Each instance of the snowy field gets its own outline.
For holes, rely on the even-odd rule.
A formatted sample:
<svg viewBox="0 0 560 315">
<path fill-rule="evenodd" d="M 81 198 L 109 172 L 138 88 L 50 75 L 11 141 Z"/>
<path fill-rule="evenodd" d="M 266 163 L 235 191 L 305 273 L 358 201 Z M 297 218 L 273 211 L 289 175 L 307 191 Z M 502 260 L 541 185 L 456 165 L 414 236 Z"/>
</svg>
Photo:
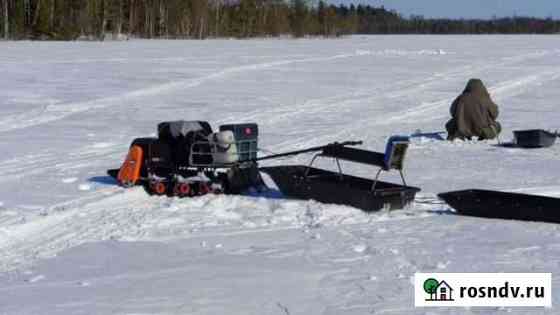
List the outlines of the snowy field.
<svg viewBox="0 0 560 315">
<path fill-rule="evenodd" d="M 346 140 L 363 140 L 367 149 L 382 150 L 389 135 L 443 130 L 451 101 L 462 91 L 469 77 L 482 78 L 501 110 L 502 141 L 512 140 L 512 130 L 533 128 L 560 129 L 560 42 L 556 36 L 357 36 L 334 40 L 274 40 L 140 41 L 94 43 L 0 42 L 0 271 L 0 314 L 506 314 L 559 314 L 557 309 L 522 308 L 414 309 L 413 276 L 415 272 L 553 272 L 553 306 L 560 299 L 560 225 L 458 217 L 434 196 L 439 192 L 473 187 L 560 196 L 560 145 L 534 151 L 497 147 L 497 141 L 452 143 L 416 138 L 410 149 L 405 171 L 409 184 L 423 188 L 414 205 L 404 210 L 366 214 L 352 208 L 309 202 L 230 196 L 207 196 L 191 199 L 149 197 L 140 189 L 123 190 L 105 176 L 105 170 L 119 166 L 133 137 L 155 135 L 157 122 L 168 120 L 207 120 L 215 127 L 222 123 L 257 122 L 261 130 L 260 147 L 266 152 L 279 152 Z M 349 164 L 344 168 L 353 174 L 372 177 L 375 169 Z M 310 159 L 308 155 L 270 163 L 302 163 Z M 383 178 L 398 180 L 393 174 Z"/>
</svg>

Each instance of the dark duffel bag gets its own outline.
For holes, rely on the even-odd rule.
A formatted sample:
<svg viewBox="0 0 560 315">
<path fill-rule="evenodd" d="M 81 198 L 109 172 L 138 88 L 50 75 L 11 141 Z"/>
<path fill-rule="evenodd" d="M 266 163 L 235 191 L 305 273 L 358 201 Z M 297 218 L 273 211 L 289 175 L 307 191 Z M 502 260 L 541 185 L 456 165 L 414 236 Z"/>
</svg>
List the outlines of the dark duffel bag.
<svg viewBox="0 0 560 315">
<path fill-rule="evenodd" d="M 182 120 L 178 121 L 163 122 L 158 125 L 158 137 L 160 140 L 167 141 L 171 142 L 183 139 L 193 132 L 200 133 L 207 136 L 212 133 L 212 129 L 208 122 L 202 121 L 187 121 Z"/>
<path fill-rule="evenodd" d="M 186 167 L 191 166 L 189 162 L 191 151 L 207 153 L 211 152 L 208 143 L 207 136 L 212 133 L 212 129 L 209 123 L 204 121 L 182 121 L 161 122 L 158 126 L 158 136 L 161 141 L 169 144 L 170 149 L 173 162 L 178 167 Z M 211 155 L 203 155 L 198 155 L 193 158 L 195 164 L 211 164 Z"/>
</svg>

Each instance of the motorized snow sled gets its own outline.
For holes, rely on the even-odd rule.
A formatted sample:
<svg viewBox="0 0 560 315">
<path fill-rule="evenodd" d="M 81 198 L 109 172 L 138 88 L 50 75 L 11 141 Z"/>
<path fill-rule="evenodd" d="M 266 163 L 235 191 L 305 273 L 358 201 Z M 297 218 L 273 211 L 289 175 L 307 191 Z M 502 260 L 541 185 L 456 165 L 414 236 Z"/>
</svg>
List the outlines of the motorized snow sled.
<svg viewBox="0 0 560 315">
<path fill-rule="evenodd" d="M 261 185 L 255 162 L 257 151 L 258 126 L 254 124 L 223 125 L 218 132 L 213 132 L 211 127 L 207 122 L 199 121 L 171 121 L 158 124 L 158 138 L 138 138 L 133 140 L 125 160 L 120 168 L 108 170 L 108 174 L 116 179 L 120 185 L 127 187 L 141 184 L 149 194 L 186 197 L 211 193 L 237 193 L 249 186 L 257 186 Z"/>
<path fill-rule="evenodd" d="M 525 194 L 485 190 L 471 189 L 469 190 L 455 191 L 438 194 L 438 197 L 445 201 L 449 205 L 456 210 L 458 214 L 478 217 L 530 221 L 536 221 L 556 223 L 560 223 L 560 199 L 551 197 Z"/>
<path fill-rule="evenodd" d="M 116 179 L 119 184 L 126 187 L 142 185 L 149 194 L 185 197 L 190 197 L 209 193 L 246 194 L 267 196 L 270 190 L 277 189 L 282 197 L 308 200 L 313 199 L 321 202 L 347 205 L 369 211 L 401 208 L 413 200 L 419 188 L 407 186 L 403 173 L 404 160 L 409 143 L 408 137 L 393 137 L 388 140 L 385 153 L 381 153 L 353 148 L 348 146 L 360 145 L 361 141 L 336 142 L 327 145 L 262 157 L 257 157 L 258 127 L 256 123 L 221 125 L 218 132 L 213 132 L 209 124 L 201 121 L 173 121 L 158 124 L 158 138 L 138 138 L 133 141 L 124 162 L 119 169 L 108 170 L 108 174 Z M 258 167 L 258 162 L 311 152 L 318 152 L 308 166 L 299 165 Z M 342 172 L 341 164 L 342 160 L 380 167 L 374 180 L 347 175 Z M 315 168 L 311 165 L 319 157 L 333 158 L 339 168 L 336 172 Z M 379 181 L 381 171 L 397 170 L 401 173 L 402 185 Z M 260 172 L 267 174 L 274 182 L 272 187 L 265 185 Z"/>
</svg>

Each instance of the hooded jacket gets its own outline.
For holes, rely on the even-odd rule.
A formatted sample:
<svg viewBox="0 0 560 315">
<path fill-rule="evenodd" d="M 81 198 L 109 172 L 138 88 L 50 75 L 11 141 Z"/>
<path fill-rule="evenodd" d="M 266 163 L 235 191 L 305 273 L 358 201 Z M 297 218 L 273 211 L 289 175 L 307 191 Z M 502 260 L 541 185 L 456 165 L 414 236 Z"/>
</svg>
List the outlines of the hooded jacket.
<svg viewBox="0 0 560 315">
<path fill-rule="evenodd" d="M 492 100 L 486 88 L 480 79 L 470 79 L 462 94 L 455 99 L 451 106 L 450 111 L 452 118 L 446 126 L 448 130 L 448 139 L 452 140 L 453 138 L 469 139 L 474 136 L 481 138 L 495 138 L 501 129 L 496 120 L 499 113 L 498 107 Z"/>
</svg>

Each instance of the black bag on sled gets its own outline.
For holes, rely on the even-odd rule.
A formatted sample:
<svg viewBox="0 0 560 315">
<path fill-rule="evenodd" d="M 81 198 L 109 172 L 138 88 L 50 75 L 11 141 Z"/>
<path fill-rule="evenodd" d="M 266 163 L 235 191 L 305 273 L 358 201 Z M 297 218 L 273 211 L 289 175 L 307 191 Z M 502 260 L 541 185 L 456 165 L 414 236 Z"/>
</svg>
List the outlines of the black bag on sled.
<svg viewBox="0 0 560 315">
<path fill-rule="evenodd" d="M 208 122 L 202 121 L 187 121 L 181 120 L 179 121 L 163 122 L 158 125 L 158 137 L 161 141 L 169 144 L 171 150 L 171 154 L 176 165 L 180 167 L 183 166 L 191 166 L 189 160 L 191 152 L 204 153 L 209 154 L 198 154 L 194 155 L 192 160 L 193 164 L 203 165 L 212 163 L 212 158 L 210 154 L 210 148 L 207 137 L 212 133 L 212 129 Z"/>
<path fill-rule="evenodd" d="M 163 141 L 167 141 L 171 142 L 186 138 L 194 133 L 197 133 L 201 135 L 207 136 L 212 133 L 212 129 L 208 122 L 202 121 L 188 121 L 180 120 L 178 121 L 163 122 L 158 124 L 158 138 Z"/>
</svg>

